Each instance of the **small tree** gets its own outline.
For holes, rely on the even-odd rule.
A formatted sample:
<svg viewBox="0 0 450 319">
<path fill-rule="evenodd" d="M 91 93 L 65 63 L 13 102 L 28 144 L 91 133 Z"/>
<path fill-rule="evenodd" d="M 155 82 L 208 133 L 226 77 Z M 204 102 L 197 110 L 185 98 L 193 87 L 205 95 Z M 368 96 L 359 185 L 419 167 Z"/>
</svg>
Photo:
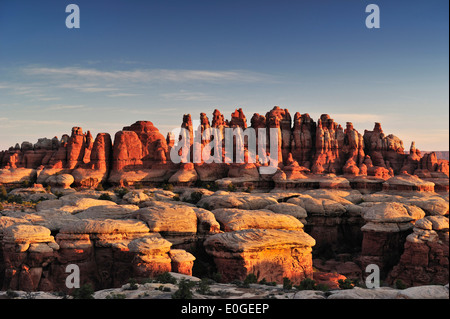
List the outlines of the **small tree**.
<svg viewBox="0 0 450 319">
<path fill-rule="evenodd" d="M 255 274 L 251 273 L 250 274 L 249 273 L 245 279 L 244 278 L 244 283 L 247 284 L 252 284 L 257 283 L 257 276 Z"/>
<path fill-rule="evenodd" d="M 291 280 L 289 278 L 285 277 L 283 277 L 283 289 L 288 290 L 292 289 L 293 284 Z"/>
<path fill-rule="evenodd" d="M 172 299 L 192 299 L 193 295 L 191 291 L 192 287 L 195 286 L 195 283 L 185 279 L 181 279 L 178 285 L 179 289 L 173 294 L 172 295 Z"/>
</svg>

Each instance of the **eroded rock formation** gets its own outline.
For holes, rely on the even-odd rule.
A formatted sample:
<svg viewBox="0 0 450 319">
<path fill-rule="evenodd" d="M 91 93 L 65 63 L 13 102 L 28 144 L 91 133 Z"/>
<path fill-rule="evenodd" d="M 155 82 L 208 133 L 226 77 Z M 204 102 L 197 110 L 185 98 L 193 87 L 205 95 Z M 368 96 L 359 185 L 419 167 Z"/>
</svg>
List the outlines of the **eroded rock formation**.
<svg viewBox="0 0 450 319">
<path fill-rule="evenodd" d="M 209 182 L 230 177 L 235 184 L 253 182 L 265 185 L 272 181 L 296 181 L 331 173 L 351 178 L 362 177 L 351 185 L 367 186 L 371 179 L 362 179 L 366 176 L 385 180 L 399 174 L 415 175 L 435 184 L 436 191 L 448 191 L 448 161 L 437 160 L 435 153 L 422 154 L 413 142 L 407 155 L 404 151 L 403 143 L 397 136 L 384 134 L 380 123 L 376 123 L 372 131 L 366 130 L 362 136 L 349 121 L 344 129 L 327 114 L 322 114 L 316 123 L 308 114 L 295 113 L 293 120 L 288 110 L 276 106 L 264 115 L 254 113 L 249 124 L 242 108 L 231 113 L 231 119 L 227 120 L 219 110 L 214 110 L 210 121 L 206 113 L 201 113 L 199 119 L 200 127 L 193 127 L 193 120 L 190 114 L 185 114 L 181 125 L 182 133 L 187 135 L 185 139 L 169 134 L 165 138 L 150 121 L 138 121 L 116 133 L 113 142 L 108 133 L 99 133 L 94 140 L 90 132 L 83 133 L 81 127 L 74 127 L 70 136 L 64 135 L 61 140 L 41 138 L 36 144 L 25 142 L 0 153 L 0 184 L 16 184 L 37 179 L 39 183 L 46 183 L 47 178 L 55 174 L 72 174 L 75 186 L 94 187 L 107 181 L 117 185 L 130 185 L 138 183 L 157 183 L 168 182 L 189 185 L 198 182 Z M 260 174 L 259 167 L 271 157 L 269 131 L 266 131 L 266 144 L 261 153 L 258 143 L 255 150 L 249 148 L 249 135 L 242 129 L 252 128 L 258 138 L 258 129 L 276 129 L 278 133 L 278 171 L 271 175 Z M 234 129 L 233 155 L 225 153 L 226 128 Z M 213 159 L 205 163 L 204 157 L 196 158 L 195 151 L 200 149 L 200 155 L 206 146 L 210 147 L 209 156 Z M 195 135 L 215 128 L 214 134 L 196 142 Z M 238 139 L 242 139 L 244 163 L 238 163 Z M 178 147 L 181 163 L 171 160 L 172 147 Z M 182 153 L 181 143 L 187 143 L 188 152 Z M 285 187 L 292 187 L 285 183 Z"/>
</svg>

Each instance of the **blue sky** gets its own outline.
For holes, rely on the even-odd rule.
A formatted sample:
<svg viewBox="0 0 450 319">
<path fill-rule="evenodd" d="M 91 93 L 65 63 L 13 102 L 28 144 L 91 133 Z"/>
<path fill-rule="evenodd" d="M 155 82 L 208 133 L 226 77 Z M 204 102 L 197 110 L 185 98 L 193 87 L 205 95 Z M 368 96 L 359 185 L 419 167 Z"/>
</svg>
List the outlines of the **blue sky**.
<svg viewBox="0 0 450 319">
<path fill-rule="evenodd" d="M 292 116 L 295 112 L 308 113 L 316 120 L 324 112 L 343 125 L 349 120 L 360 133 L 373 128 L 373 122 L 381 122 L 385 133 L 397 135 L 408 150 L 412 139 L 421 150 L 448 150 L 449 138 L 449 64 L 449 2 L 445 0 L 412 1 L 358 0 L 295 1 L 291 0 L 125 1 L 0 0 L 0 150 L 25 140 L 35 143 L 38 138 L 58 136 L 70 132 L 72 126 L 80 126 L 94 134 L 107 131 L 112 135 L 123 127 L 139 120 L 151 120 L 164 134 L 180 125 L 183 114 L 190 113 L 195 120 L 201 111 L 210 116 L 216 107 L 228 118 L 235 108 L 242 107 L 249 121 L 254 112 L 264 114 L 275 105 L 290 109 Z M 368 3 L 377 3 L 381 12 L 381 29 L 367 29 L 365 25 L 365 8 Z M 71 3 L 77 4 L 81 10 L 80 29 L 67 29 L 65 7 Z"/>
</svg>

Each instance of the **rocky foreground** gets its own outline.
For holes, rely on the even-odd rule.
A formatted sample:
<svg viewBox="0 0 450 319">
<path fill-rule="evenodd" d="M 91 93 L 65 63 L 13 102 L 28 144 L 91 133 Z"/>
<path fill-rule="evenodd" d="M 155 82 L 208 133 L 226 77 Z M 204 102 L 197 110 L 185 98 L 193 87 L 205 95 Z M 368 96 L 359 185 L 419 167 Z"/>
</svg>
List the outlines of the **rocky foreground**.
<svg viewBox="0 0 450 319">
<path fill-rule="evenodd" d="M 213 282 L 202 285 L 200 279 L 196 277 L 170 273 L 178 282 L 185 280 L 195 283 L 190 290 L 191 294 L 188 298 L 197 299 L 422 299 L 449 299 L 449 289 L 448 284 L 444 286 L 438 285 L 431 285 L 399 289 L 384 287 L 369 289 L 358 287 L 347 289 L 337 289 L 325 291 L 304 289 L 300 290 L 293 288 L 288 289 L 282 285 L 249 284 L 245 287 L 238 283 L 224 284 Z M 173 299 L 179 289 L 178 283 L 167 283 L 152 282 L 143 284 L 133 283 L 128 283 L 119 288 L 113 288 L 96 291 L 87 296 L 91 299 Z M 0 299 L 70 299 L 74 297 L 60 293 L 14 291 L 0 291 Z"/>
<path fill-rule="evenodd" d="M 396 194 L 382 192 L 363 194 L 356 190 L 316 189 L 291 192 L 280 190 L 261 192 L 214 191 L 202 188 L 179 187 L 169 190 L 155 188 L 102 190 L 88 190 L 60 189 L 54 194 L 36 184 L 30 188 L 18 188 L 10 191 L 0 213 L 0 237 L 2 245 L 0 264 L 0 282 L 4 291 L 39 291 L 72 293 L 66 285 L 66 267 L 71 264 L 79 265 L 82 285 L 89 284 L 97 291 L 121 286 L 132 280 L 142 283 L 163 273 L 172 272 L 204 278 L 209 277 L 222 284 L 243 281 L 250 275 L 255 275 L 255 280 L 282 285 L 286 277 L 295 286 L 302 285 L 305 279 L 310 279 L 330 292 L 311 291 L 309 297 L 340 298 L 351 292 L 339 292 L 339 280 L 351 280 L 364 286 L 367 265 L 378 265 L 383 285 L 398 288 L 448 284 L 449 203 L 448 195 L 427 192 Z M 305 296 L 306 292 L 282 292 L 275 286 L 263 286 L 251 291 L 221 284 L 212 289 L 239 291 L 225 295 L 238 298 L 257 294 L 261 297 L 282 296 L 290 298 Z M 398 298 L 400 291 L 384 287 L 374 290 L 355 287 L 352 291 L 368 298 Z M 149 289 L 155 286 L 143 284 L 139 289 Z M 158 299 L 160 292 L 146 292 Z M 119 293 L 121 288 L 109 292 Z M 376 292 L 388 294 L 383 297 Z"/>
</svg>

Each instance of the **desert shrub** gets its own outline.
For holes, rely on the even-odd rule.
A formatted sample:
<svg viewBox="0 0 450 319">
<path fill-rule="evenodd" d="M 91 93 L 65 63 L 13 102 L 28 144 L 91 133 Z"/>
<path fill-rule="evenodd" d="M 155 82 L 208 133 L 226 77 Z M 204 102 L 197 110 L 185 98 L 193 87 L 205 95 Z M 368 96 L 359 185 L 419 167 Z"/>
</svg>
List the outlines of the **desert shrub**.
<svg viewBox="0 0 450 319">
<path fill-rule="evenodd" d="M 107 294 L 106 299 L 126 299 L 126 295 L 124 294 L 112 293 L 108 295 Z"/>
<path fill-rule="evenodd" d="M 299 285 L 295 286 L 296 289 L 301 290 L 315 290 L 316 288 L 316 283 L 313 279 L 307 278 L 306 278 L 302 280 Z"/>
<path fill-rule="evenodd" d="M 201 294 L 203 295 L 207 295 L 211 294 L 210 285 L 210 279 L 206 278 L 201 278 L 203 279 L 199 282 L 198 287 L 196 291 Z"/>
<path fill-rule="evenodd" d="M 272 286 L 276 286 L 276 282 L 269 282 L 265 279 L 267 278 L 263 278 L 262 280 L 258 282 L 259 284 L 263 285 Z"/>
<path fill-rule="evenodd" d="M 164 184 L 163 186 L 163 190 L 173 191 L 174 187 L 173 185 L 169 183 L 170 184 Z"/>
<path fill-rule="evenodd" d="M 112 200 L 111 196 L 107 193 L 104 193 L 100 195 L 98 199 L 101 200 L 103 200 L 112 201 Z"/>
<path fill-rule="evenodd" d="M 22 204 L 23 202 L 23 200 L 21 196 L 17 195 L 9 195 L 7 198 L 7 202 L 11 203 L 15 203 Z"/>
<path fill-rule="evenodd" d="M 91 284 L 86 284 L 76 289 L 71 294 L 74 299 L 94 299 L 93 294 L 94 294 L 94 290 Z"/>
<path fill-rule="evenodd" d="M 98 191 L 104 191 L 104 188 L 102 184 L 100 183 L 99 183 L 96 188 L 95 190 Z"/>
<path fill-rule="evenodd" d="M 1 212 L 4 208 L 2 204 L 0 202 L 0 210 Z"/>
<path fill-rule="evenodd" d="M 65 195 L 61 192 L 58 192 L 58 191 L 54 193 L 55 197 L 56 195 L 58 199 L 63 196 Z"/>
<path fill-rule="evenodd" d="M 188 201 L 194 204 L 197 204 L 201 199 L 203 195 L 203 193 L 196 191 L 197 192 L 192 192 L 190 196 L 190 201 Z"/>
<path fill-rule="evenodd" d="M 244 280 L 244 283 L 251 284 L 257 283 L 257 276 L 255 274 L 251 273 L 252 274 L 248 274 Z"/>
<path fill-rule="evenodd" d="M 402 290 L 407 288 L 406 284 L 400 279 L 397 279 L 395 282 L 395 288 L 398 289 Z"/>
<path fill-rule="evenodd" d="M 180 201 L 180 197 L 177 193 L 177 195 L 175 195 L 171 198 L 175 201 Z"/>
<path fill-rule="evenodd" d="M 19 295 L 18 293 L 10 289 L 8 289 L 6 293 L 6 296 L 11 299 L 14 298 L 18 297 Z"/>
<path fill-rule="evenodd" d="M 293 284 L 291 280 L 289 278 L 285 277 L 283 277 L 283 289 L 289 290 L 292 289 Z"/>
<path fill-rule="evenodd" d="M 252 186 L 248 186 L 244 191 L 244 192 L 251 193 L 254 189 L 254 187 Z"/>
<path fill-rule="evenodd" d="M 240 288 L 248 288 L 250 287 L 248 283 L 249 282 L 244 282 L 237 279 L 234 280 L 230 282 L 230 283 L 235 285 Z"/>
<path fill-rule="evenodd" d="M 338 280 L 339 288 L 342 289 L 352 289 L 354 288 L 354 284 L 352 280 L 348 279 L 342 280 L 344 279 L 340 279 Z"/>
<path fill-rule="evenodd" d="M 227 190 L 230 192 L 236 192 L 237 190 L 237 188 L 234 184 L 230 183 L 229 185 L 228 183 Z"/>
<path fill-rule="evenodd" d="M 321 283 L 322 284 L 318 284 L 315 286 L 315 290 L 319 290 L 325 292 L 329 291 L 329 289 L 330 289 L 328 285 Z"/>
<path fill-rule="evenodd" d="M 207 183 L 205 186 L 205 188 L 211 191 L 215 191 L 219 190 L 219 187 L 217 183 L 215 182 L 213 183 Z"/>
<path fill-rule="evenodd" d="M 190 281 L 182 278 L 178 284 L 178 288 L 180 288 L 173 294 L 172 295 L 172 299 L 192 299 L 193 295 L 191 289 L 195 286 L 195 282 Z"/>
<path fill-rule="evenodd" d="M 119 198 L 123 198 L 123 196 L 129 192 L 129 190 L 125 188 L 116 188 L 115 187 L 114 192 Z"/>
<path fill-rule="evenodd" d="M 167 283 L 176 284 L 177 282 L 176 278 L 172 276 L 169 272 L 165 272 L 163 273 L 158 275 L 155 279 L 157 282 L 163 283 Z"/>
<path fill-rule="evenodd" d="M 5 186 L 3 185 L 1 185 L 0 188 L 0 200 L 6 200 L 8 196 L 8 193 Z"/>
<path fill-rule="evenodd" d="M 129 286 L 126 290 L 137 290 L 138 288 L 137 281 L 135 280 L 137 279 L 131 278 L 128 280 Z"/>
</svg>

